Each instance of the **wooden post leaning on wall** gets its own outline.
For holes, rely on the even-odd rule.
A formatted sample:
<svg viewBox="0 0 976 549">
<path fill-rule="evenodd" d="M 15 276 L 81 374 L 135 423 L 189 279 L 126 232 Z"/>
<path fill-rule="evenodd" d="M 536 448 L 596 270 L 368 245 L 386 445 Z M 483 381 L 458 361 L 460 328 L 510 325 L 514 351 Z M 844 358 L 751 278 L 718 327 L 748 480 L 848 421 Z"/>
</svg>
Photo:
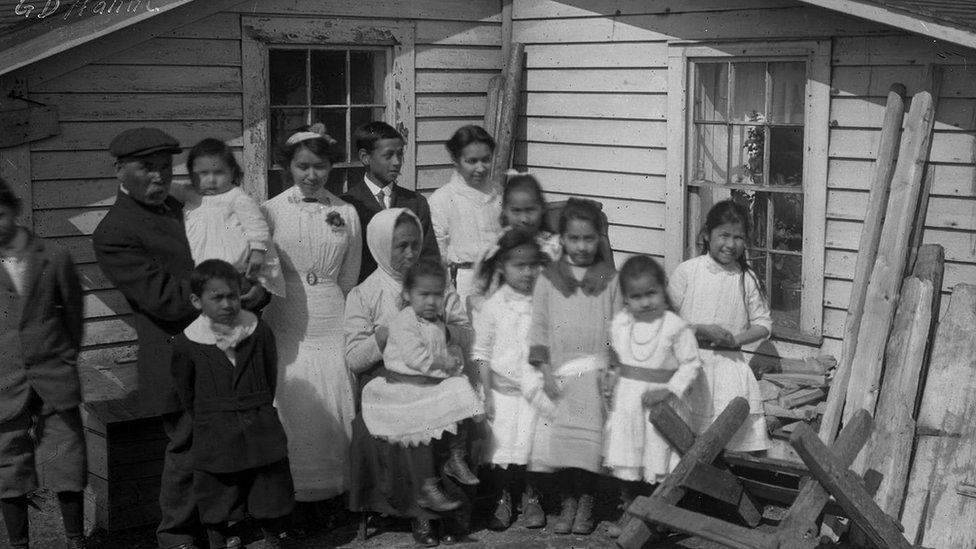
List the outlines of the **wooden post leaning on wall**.
<svg viewBox="0 0 976 549">
<path fill-rule="evenodd" d="M 889 90 L 877 157 L 868 197 L 868 208 L 860 238 L 851 293 L 846 318 L 842 354 L 829 394 L 819 433 L 821 440 L 829 444 L 837 436 L 851 372 L 853 357 L 859 332 L 868 282 L 876 256 L 900 139 L 905 106 L 904 101 L 906 90 L 902 84 L 893 84 Z"/>
<path fill-rule="evenodd" d="M 843 417 L 848 420 L 857 410 L 864 408 L 873 414 L 878 399 L 885 348 L 898 300 L 898 293 L 903 277 L 913 227 L 922 189 L 923 168 L 927 160 L 934 119 L 933 98 L 929 92 L 922 91 L 914 95 L 907 120 L 891 187 L 887 209 L 879 243 L 877 258 L 869 280 L 862 319 L 866 329 L 859 331 L 852 364 L 857 368 L 852 368 Z"/>
<path fill-rule="evenodd" d="M 518 102 L 520 96 L 525 53 L 524 44 L 515 42 L 512 46 L 505 70 L 505 79 L 500 109 L 500 121 L 498 133 L 493 136 L 497 142 L 492 162 L 491 180 L 501 186 L 504 182 L 504 172 L 509 168 L 514 150 L 515 137 L 518 115 Z"/>
<path fill-rule="evenodd" d="M 22 204 L 20 223 L 33 231 L 33 219 L 32 214 L 33 206 L 30 151 L 30 143 L 23 143 L 12 147 L 0 148 L 0 176 L 9 184 L 20 199 Z M 26 109 L 29 105 L 22 100 L 12 98 L 11 95 L 23 97 L 27 97 L 27 76 L 25 70 L 20 70 L 0 76 L 0 112 Z"/>
</svg>

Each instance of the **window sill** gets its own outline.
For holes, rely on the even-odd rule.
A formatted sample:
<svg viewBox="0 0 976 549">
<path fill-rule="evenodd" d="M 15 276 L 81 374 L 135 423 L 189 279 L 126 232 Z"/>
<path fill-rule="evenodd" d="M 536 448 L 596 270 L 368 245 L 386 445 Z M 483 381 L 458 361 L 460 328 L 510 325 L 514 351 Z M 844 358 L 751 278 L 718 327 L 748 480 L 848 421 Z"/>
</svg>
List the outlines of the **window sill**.
<svg viewBox="0 0 976 549">
<path fill-rule="evenodd" d="M 772 333 L 772 339 L 787 341 L 789 342 L 815 346 L 819 347 L 822 346 L 824 339 L 822 335 L 815 335 L 788 328 L 777 326 L 773 326 Z"/>
</svg>

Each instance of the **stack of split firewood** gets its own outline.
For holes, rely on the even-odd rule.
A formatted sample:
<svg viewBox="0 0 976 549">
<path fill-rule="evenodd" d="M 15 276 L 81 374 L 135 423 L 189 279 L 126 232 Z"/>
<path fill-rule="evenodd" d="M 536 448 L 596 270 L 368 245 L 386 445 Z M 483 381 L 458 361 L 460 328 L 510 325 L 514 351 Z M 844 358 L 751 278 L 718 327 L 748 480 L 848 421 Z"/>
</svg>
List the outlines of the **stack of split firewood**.
<svg viewBox="0 0 976 549">
<path fill-rule="evenodd" d="M 768 430 L 772 438 L 786 440 L 800 423 L 804 422 L 818 428 L 825 409 L 831 378 L 838 361 L 832 356 L 823 355 L 804 359 L 780 359 L 776 373 L 763 373 L 759 383 Z"/>
</svg>

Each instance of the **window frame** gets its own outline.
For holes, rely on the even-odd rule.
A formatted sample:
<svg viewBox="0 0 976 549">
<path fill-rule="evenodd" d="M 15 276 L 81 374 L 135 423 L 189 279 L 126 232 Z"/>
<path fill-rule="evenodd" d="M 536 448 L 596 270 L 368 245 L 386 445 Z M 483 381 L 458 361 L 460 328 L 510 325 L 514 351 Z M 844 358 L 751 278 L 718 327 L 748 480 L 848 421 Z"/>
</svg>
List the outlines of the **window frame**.
<svg viewBox="0 0 976 549">
<path fill-rule="evenodd" d="M 668 49 L 668 87 L 667 152 L 666 197 L 666 267 L 670 273 L 679 263 L 697 254 L 693 249 L 699 227 L 690 227 L 686 220 L 689 208 L 688 191 L 692 159 L 687 153 L 693 149 L 694 128 L 693 111 L 693 62 L 717 61 L 803 59 L 807 65 L 804 122 L 803 193 L 804 210 L 802 295 L 799 332 L 774 326 L 773 337 L 817 345 L 822 344 L 828 153 L 830 89 L 830 57 L 831 45 L 829 40 L 777 42 L 737 42 L 733 44 L 671 43 Z"/>
<path fill-rule="evenodd" d="M 397 184 L 409 189 L 416 188 L 415 97 L 415 29 L 413 24 L 389 20 L 375 20 L 340 18 L 329 20 L 318 18 L 274 17 L 242 17 L 243 123 L 243 189 L 255 199 L 264 200 L 268 198 L 267 173 L 272 166 L 268 129 L 269 87 L 268 49 L 276 47 L 290 48 L 332 46 L 349 49 L 379 47 L 391 47 L 391 68 L 387 75 L 385 83 L 386 100 L 385 121 L 398 129 L 406 139 L 403 164 Z"/>
</svg>

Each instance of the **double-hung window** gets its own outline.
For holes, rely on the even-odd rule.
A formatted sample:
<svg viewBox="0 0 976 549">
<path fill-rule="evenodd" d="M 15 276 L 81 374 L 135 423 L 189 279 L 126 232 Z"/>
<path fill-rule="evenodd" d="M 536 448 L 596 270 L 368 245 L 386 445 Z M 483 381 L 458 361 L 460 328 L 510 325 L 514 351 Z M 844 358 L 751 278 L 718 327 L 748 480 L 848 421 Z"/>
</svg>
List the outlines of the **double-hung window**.
<svg viewBox="0 0 976 549">
<path fill-rule="evenodd" d="M 747 243 L 747 256 L 768 301 L 774 319 L 774 335 L 805 341 L 816 341 L 821 334 L 822 319 L 825 195 L 829 92 L 827 44 L 818 43 L 790 44 L 778 47 L 761 45 L 723 49 L 719 46 L 672 46 L 669 68 L 672 89 L 669 123 L 668 194 L 670 239 L 669 264 L 702 252 L 702 229 L 708 210 L 718 201 L 730 199 L 746 207 L 753 227 Z"/>
</svg>

